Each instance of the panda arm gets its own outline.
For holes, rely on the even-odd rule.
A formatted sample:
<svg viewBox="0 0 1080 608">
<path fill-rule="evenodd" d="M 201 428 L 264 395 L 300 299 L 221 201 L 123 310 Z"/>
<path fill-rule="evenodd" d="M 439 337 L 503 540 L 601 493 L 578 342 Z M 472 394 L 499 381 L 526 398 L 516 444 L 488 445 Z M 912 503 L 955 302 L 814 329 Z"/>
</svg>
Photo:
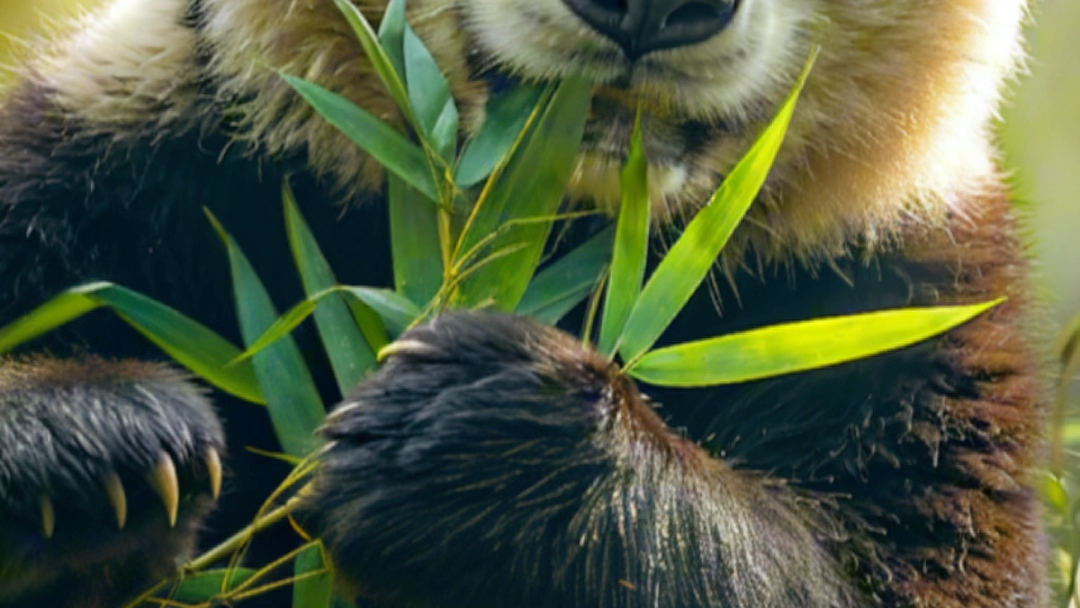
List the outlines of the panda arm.
<svg viewBox="0 0 1080 608">
<path fill-rule="evenodd" d="M 574 339 L 519 318 L 480 313 L 444 316 L 401 337 L 385 366 L 330 415 L 324 433 L 329 440 L 309 506 L 342 581 L 375 605 L 504 606 L 862 606 L 1017 607 L 1043 604 L 1037 499 L 1029 484 L 1043 407 L 1035 358 L 1023 331 L 1027 310 L 1026 263 L 1007 198 L 997 191 L 972 200 L 978 220 L 956 214 L 947 233 L 913 226 L 904 244 L 868 265 L 856 259 L 839 260 L 835 272 L 797 272 L 789 283 L 742 280 L 741 305 L 719 317 L 706 296 L 703 308 L 683 312 L 690 338 L 841 312 L 982 302 L 1005 296 L 1008 301 L 970 323 L 912 347 L 833 367 L 705 391 L 649 391 L 662 405 L 663 422 L 625 377 Z M 683 428 L 700 446 L 668 428 Z"/>
<path fill-rule="evenodd" d="M 63 289 L 88 280 L 110 279 L 165 300 L 200 282 L 184 280 L 200 268 L 189 252 L 202 250 L 189 234 L 209 200 L 201 196 L 229 166 L 220 161 L 222 136 L 213 136 L 213 112 L 200 104 L 205 92 L 190 65 L 192 45 L 169 49 L 167 44 L 193 40 L 179 2 L 117 3 L 29 62 L 0 102 L 0 323 L 5 325 Z M 140 355 L 147 347 L 115 318 L 95 314 L 30 345 L 29 350 L 51 352 L 0 359 L 0 560 L 0 605 L 111 608 L 172 571 L 193 548 L 197 530 L 217 494 L 224 440 L 220 423 L 204 395 L 185 376 L 162 365 L 109 357 Z M 128 13 L 169 9 L 171 17 Z M 140 31 L 158 46 L 133 41 Z"/>
</svg>

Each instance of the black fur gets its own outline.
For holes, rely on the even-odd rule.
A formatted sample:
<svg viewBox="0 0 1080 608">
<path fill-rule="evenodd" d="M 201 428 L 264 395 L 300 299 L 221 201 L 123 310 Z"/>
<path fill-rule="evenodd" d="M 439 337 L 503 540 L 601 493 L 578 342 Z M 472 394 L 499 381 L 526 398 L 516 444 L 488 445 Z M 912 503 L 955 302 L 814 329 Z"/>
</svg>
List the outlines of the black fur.
<svg viewBox="0 0 1080 608">
<path fill-rule="evenodd" d="M 248 254 L 279 306 L 289 306 L 303 295 L 284 236 L 280 198 L 281 179 L 302 157 L 270 164 L 239 144 L 231 145 L 223 117 L 209 89 L 201 95 L 208 100 L 201 114 L 167 126 L 167 132 L 154 131 L 153 125 L 104 126 L 72 118 L 54 104 L 49 89 L 27 80 L 0 105 L 0 286 L 0 324 L 6 324 L 68 287 L 95 280 L 114 281 L 173 306 L 240 344 L 231 304 L 231 281 L 223 247 L 204 215 L 203 206 L 213 211 Z M 134 549 L 128 556 L 136 567 L 152 561 L 156 578 L 173 573 L 178 560 L 193 546 L 196 528 L 205 527 L 207 544 L 222 540 L 246 524 L 289 470 L 286 464 L 240 449 L 231 450 L 229 468 L 243 473 L 227 479 L 222 504 L 203 527 L 194 522 L 174 530 L 145 527 L 144 544 L 157 546 L 154 561 Z M 343 281 L 365 284 L 385 284 L 388 272 L 385 208 L 371 204 L 343 218 L 314 181 L 300 174 L 293 182 L 306 217 Z M 81 357 L 88 353 L 117 358 L 163 359 L 165 355 L 122 321 L 106 312 L 96 312 L 24 346 L 22 352 Z M 120 576 L 96 591 L 60 585 L 66 599 L 19 595 L 34 580 L 52 590 L 53 580 L 26 578 L 0 554 L 0 601 L 17 595 L 19 604 L 70 606 L 81 596 L 88 606 L 114 607 L 148 582 L 145 573 Z M 219 395 L 215 396 L 232 445 L 279 450 L 264 409 Z M 286 552 L 296 536 L 285 531 L 253 545 L 251 560 L 264 563 Z M 320 370 L 321 352 L 312 334 L 299 333 L 301 346 Z M 38 392 L 27 389 L 20 398 L 30 404 L 47 404 L 57 396 L 43 385 Z M 162 377 L 164 404 L 188 385 L 177 376 Z M 63 548 L 64 522 L 59 522 L 49 552 Z M 0 497 L 23 494 L 15 479 L 0 488 Z M 99 429 L 106 436 L 127 437 L 104 418 Z M 320 377 L 327 401 L 339 399 L 324 372 Z M 0 460 L 22 447 L 15 442 L 0 442 Z M 80 501 L 91 513 L 108 509 L 108 504 Z M 85 385 L 83 397 L 113 404 Z M 57 518 L 87 522 L 71 509 Z M 357 255 L 371 261 L 363 265 L 344 263 Z M 124 444 L 110 440 L 102 447 L 120 451 Z M 115 522 L 95 531 L 102 534 L 115 531 Z M 170 444 L 170 449 L 181 453 L 185 446 Z M 103 600 L 106 587 L 116 593 Z M 0 362 L 0 378 L 9 364 Z M 111 554 L 105 550 L 89 563 Z M 98 581 L 110 580 L 97 570 Z M 93 515 L 87 528 L 99 522 Z"/>
<path fill-rule="evenodd" d="M 1033 358 L 1023 334 L 1027 287 L 1024 255 L 1004 193 L 988 192 L 964 206 L 984 215 L 952 218 L 946 230 L 904 225 L 904 245 L 872 255 L 854 248 L 830 267 L 741 270 L 720 288 L 721 313 L 707 293 L 699 294 L 663 341 L 681 341 L 785 321 L 905 305 L 974 302 L 1008 295 L 1009 302 L 969 325 L 909 349 L 815 372 L 701 391 L 650 390 L 661 415 L 615 370 L 563 333 L 495 314 L 446 316 L 407 335 L 400 351 L 329 420 L 325 432 L 330 441 L 305 515 L 325 537 L 344 579 L 365 601 L 388 607 L 617 606 L 1032 608 L 1043 594 L 1037 506 L 1027 476 L 1038 451 L 1041 400 Z M 201 209 L 208 206 L 244 248 L 280 306 L 301 296 L 280 226 L 280 178 L 290 174 L 308 220 L 343 283 L 389 284 L 385 207 L 374 204 L 342 210 L 328 203 L 327 186 L 304 174 L 305 150 L 277 159 L 233 139 L 227 103 L 210 78 L 176 83 L 197 109 L 162 124 L 169 100 L 149 109 L 146 124 L 98 124 L 74 118 L 54 102 L 53 93 L 29 75 L 0 108 L 0 322 L 4 324 L 68 286 L 94 279 L 114 280 L 177 307 L 236 341 L 227 264 Z M 135 394 L 125 364 L 84 357 L 87 351 L 113 357 L 161 357 L 143 338 L 112 317 L 98 312 L 26 347 L 58 356 L 0 362 L 0 578 L 0 605 L 114 608 L 152 579 L 169 574 L 190 549 L 207 500 L 205 479 L 189 454 L 223 441 L 212 414 L 184 377 L 163 370 Z M 210 522 L 209 543 L 245 524 L 287 468 L 236 447 L 275 448 L 264 411 L 221 398 L 236 478 Z M 178 528 L 163 526 L 162 508 L 138 480 L 160 448 L 180 461 L 191 500 Z M 117 467 L 132 495 L 131 522 L 119 534 L 96 479 L 109 467 Z M 22 369 L 63 369 L 79 369 L 59 383 L 1 384 Z M 57 492 L 54 538 L 41 538 L 40 490 Z M 206 9 L 196 2 L 182 24 L 199 32 Z M 319 363 L 319 346 L 301 333 L 304 352 Z M 250 554 L 257 564 L 283 552 L 276 546 Z M 55 425 L 49 434 L 26 434 L 44 420 Z"/>
<path fill-rule="evenodd" d="M 225 451 L 221 426 L 205 395 L 182 375 L 162 365 L 131 361 L 117 362 L 88 358 L 64 360 L 33 359 L 4 361 L 0 374 L 0 520 L 0 606 L 95 606 L 142 590 L 176 569 L 176 557 L 191 553 L 198 525 L 211 508 L 212 481 L 204 457 L 208 450 Z M 165 505 L 145 477 L 165 455 L 175 464 L 181 494 L 175 527 L 170 525 Z M 118 475 L 126 497 L 127 517 L 121 530 L 103 484 L 109 475 Z M 47 498 L 51 507 L 50 521 L 45 523 L 40 501 Z"/>
<path fill-rule="evenodd" d="M 691 441 L 676 436 L 651 411 L 633 385 L 610 364 L 566 334 L 518 318 L 490 313 L 446 315 L 401 337 L 401 349 L 329 418 L 323 433 L 333 443 L 324 453 L 311 505 L 321 518 L 319 530 L 334 554 L 339 572 L 365 596 L 384 606 L 441 606 L 628 607 L 661 605 L 673 608 L 774 606 L 813 607 L 862 605 L 840 575 L 840 563 L 812 538 L 813 511 L 797 508 L 794 493 L 780 484 L 763 484 L 758 474 L 737 472 L 713 459 Z"/>
</svg>

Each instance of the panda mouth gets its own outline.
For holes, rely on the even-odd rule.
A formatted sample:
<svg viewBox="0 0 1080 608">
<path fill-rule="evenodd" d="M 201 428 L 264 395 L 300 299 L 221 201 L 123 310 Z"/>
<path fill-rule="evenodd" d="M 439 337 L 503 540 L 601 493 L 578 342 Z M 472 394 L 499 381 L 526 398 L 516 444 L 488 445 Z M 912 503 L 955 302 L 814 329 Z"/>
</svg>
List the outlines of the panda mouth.
<svg viewBox="0 0 1080 608">
<path fill-rule="evenodd" d="M 724 123 L 690 120 L 678 117 L 669 105 L 658 99 L 648 99 L 626 86 L 597 85 L 594 92 L 580 150 L 584 153 L 605 158 L 618 163 L 624 162 L 628 153 L 636 113 L 640 104 L 642 115 L 642 130 L 646 156 L 652 165 L 676 165 L 702 147 L 709 139 L 729 130 Z M 488 70 L 480 77 L 487 82 L 491 95 L 497 95 L 520 84 L 520 80 L 503 72 Z"/>
<path fill-rule="evenodd" d="M 630 105 L 624 95 L 612 96 L 612 92 L 601 88 L 593 98 L 581 147 L 582 151 L 621 162 L 625 160 L 628 152 L 637 110 L 637 104 Z M 672 120 L 670 114 L 663 108 L 655 108 L 642 103 L 641 121 L 642 137 L 646 155 L 651 165 L 672 165 L 693 154 L 714 131 L 715 125 L 694 121 Z"/>
</svg>

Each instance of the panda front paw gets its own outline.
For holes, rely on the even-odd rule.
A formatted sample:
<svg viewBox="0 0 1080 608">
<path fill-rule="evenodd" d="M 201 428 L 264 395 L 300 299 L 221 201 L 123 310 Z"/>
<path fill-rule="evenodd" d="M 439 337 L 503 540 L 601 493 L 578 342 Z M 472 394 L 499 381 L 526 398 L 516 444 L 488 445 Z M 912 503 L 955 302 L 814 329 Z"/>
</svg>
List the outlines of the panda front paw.
<svg viewBox="0 0 1080 608">
<path fill-rule="evenodd" d="M 181 373 L 165 365 L 131 360 L 111 361 L 93 357 L 66 359 L 37 358 L 0 361 L 0 548 L 0 606 L 16 600 L 20 605 L 109 606 L 172 572 L 194 547 L 196 530 L 220 492 L 224 438 L 220 422 L 204 394 Z"/>
</svg>

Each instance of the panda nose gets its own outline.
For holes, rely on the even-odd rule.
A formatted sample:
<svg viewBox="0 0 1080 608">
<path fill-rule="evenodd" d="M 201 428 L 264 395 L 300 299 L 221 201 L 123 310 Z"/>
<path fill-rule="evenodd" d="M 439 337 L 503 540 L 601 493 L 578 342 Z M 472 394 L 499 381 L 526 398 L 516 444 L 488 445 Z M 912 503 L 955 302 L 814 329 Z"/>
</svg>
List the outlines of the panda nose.
<svg viewBox="0 0 1080 608">
<path fill-rule="evenodd" d="M 562 0 L 570 9 L 591 27 L 620 45 L 631 60 L 653 51 L 690 45 L 706 40 L 725 28 L 731 20 L 740 0 Z"/>
</svg>

